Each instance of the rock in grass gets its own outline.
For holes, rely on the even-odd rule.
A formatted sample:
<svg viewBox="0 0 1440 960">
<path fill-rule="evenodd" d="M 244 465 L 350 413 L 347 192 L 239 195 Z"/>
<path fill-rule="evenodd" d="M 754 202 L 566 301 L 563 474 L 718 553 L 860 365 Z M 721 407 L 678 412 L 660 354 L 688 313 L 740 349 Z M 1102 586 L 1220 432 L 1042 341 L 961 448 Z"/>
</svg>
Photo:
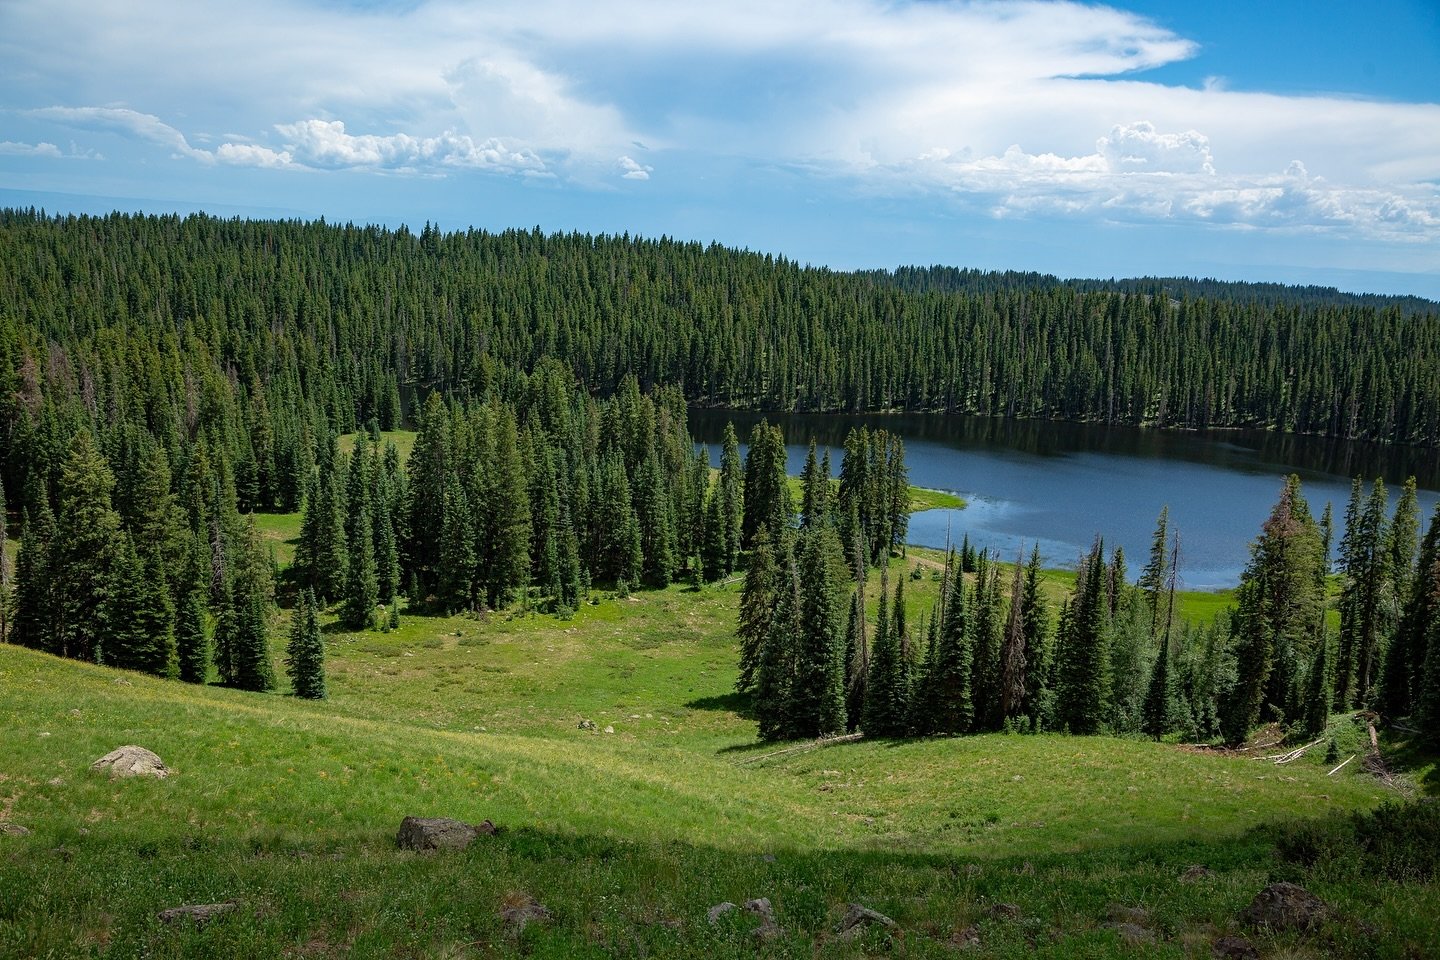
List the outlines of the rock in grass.
<svg viewBox="0 0 1440 960">
<path fill-rule="evenodd" d="M 1111 924 L 1111 929 L 1115 930 L 1126 944 L 1131 946 L 1152 943 L 1156 940 L 1154 932 L 1148 928 L 1133 923 L 1124 922 Z"/>
<path fill-rule="evenodd" d="M 1278 931 L 1309 930 L 1319 925 L 1328 914 L 1329 909 L 1325 902 L 1298 885 L 1286 882 L 1280 882 L 1269 885 L 1260 891 L 1239 918 L 1248 925 Z"/>
<path fill-rule="evenodd" d="M 0 823 L 0 835 L 15 836 L 25 836 L 31 833 L 29 829 L 19 824 L 7 823 Z"/>
<path fill-rule="evenodd" d="M 480 834 L 491 835 L 498 831 L 489 819 L 476 826 L 448 818 L 424 818 L 408 816 L 402 820 L 397 836 L 397 844 L 400 848 L 420 851 L 439 850 L 465 850 Z"/>
<path fill-rule="evenodd" d="M 197 925 L 204 924 L 216 916 L 233 911 L 236 907 L 236 903 L 231 901 L 220 903 L 192 905 L 185 905 L 166 909 L 159 912 L 158 917 L 162 922 L 173 923 L 187 918 L 193 920 Z"/>
<path fill-rule="evenodd" d="M 733 902 L 725 901 L 711 907 L 707 912 L 708 922 L 712 925 L 717 924 L 722 917 L 739 908 Z"/>
<path fill-rule="evenodd" d="M 1212 945 L 1212 955 L 1219 960 L 1259 960 L 1259 951 L 1251 942 L 1241 937 L 1225 936 L 1217 939 Z"/>
<path fill-rule="evenodd" d="M 1188 866 L 1180 878 L 1181 882 L 1188 883 L 1194 883 L 1214 875 L 1212 871 L 1207 867 L 1196 864 Z"/>
<path fill-rule="evenodd" d="M 518 937 L 529 923 L 536 922 L 547 922 L 553 918 L 548 908 L 527 894 L 518 894 L 508 898 L 500 913 L 506 934 L 513 937 Z"/>
<path fill-rule="evenodd" d="M 148 749 L 134 745 L 127 745 L 118 748 L 91 764 L 91 771 L 107 772 L 111 778 L 135 776 L 152 776 L 163 779 L 171 773 L 160 757 Z"/>
<path fill-rule="evenodd" d="M 985 914 L 990 918 L 1000 920 L 1020 920 L 1022 913 L 1018 905 L 1002 902 L 998 902 L 989 907 Z"/>
<path fill-rule="evenodd" d="M 863 935 L 868 927 L 882 927 L 893 933 L 900 933 L 900 927 L 894 920 L 883 914 L 857 903 L 850 903 L 837 929 L 838 939 L 855 939 Z"/>
</svg>

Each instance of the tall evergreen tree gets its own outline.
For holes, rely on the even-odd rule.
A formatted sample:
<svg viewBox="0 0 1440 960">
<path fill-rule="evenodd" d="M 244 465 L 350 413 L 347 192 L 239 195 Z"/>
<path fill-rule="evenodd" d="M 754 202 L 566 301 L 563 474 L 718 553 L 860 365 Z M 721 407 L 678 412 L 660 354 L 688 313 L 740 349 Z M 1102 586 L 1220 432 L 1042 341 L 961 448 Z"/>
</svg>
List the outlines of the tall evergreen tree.
<svg viewBox="0 0 1440 960">
<path fill-rule="evenodd" d="M 881 567 L 879 616 L 876 627 L 865 698 L 862 707 L 861 727 L 868 736 L 881 737 L 898 737 L 906 734 L 908 726 L 908 693 L 903 684 L 902 658 L 898 633 L 891 628 L 888 592 L 888 568 Z"/>
<path fill-rule="evenodd" d="M 1168 505 L 1164 505 L 1158 517 L 1148 560 L 1137 583 L 1150 613 L 1150 633 L 1152 638 L 1158 636 L 1161 628 L 1160 619 L 1165 582 L 1168 539 Z"/>
<path fill-rule="evenodd" d="M 183 578 L 181 594 L 176 609 L 174 630 L 179 678 L 184 682 L 202 684 L 207 681 L 210 667 L 210 650 L 205 628 L 203 603 L 204 591 L 200 567 L 192 560 L 189 565 L 187 575 Z"/>
<path fill-rule="evenodd" d="M 766 634 L 761 644 L 755 676 L 753 701 L 760 739 L 768 740 L 789 739 L 804 735 L 792 712 L 794 686 L 796 682 L 796 648 L 800 632 L 801 602 L 800 576 L 794 559 L 786 549 L 778 557 L 773 606 Z"/>
<path fill-rule="evenodd" d="M 1071 631 L 1060 640 L 1058 720 L 1073 733 L 1085 734 L 1098 732 L 1110 706 L 1108 597 L 1107 584 L 1109 569 L 1105 562 L 1102 541 L 1098 538 L 1077 576 L 1076 590 L 1071 601 Z"/>
<path fill-rule="evenodd" d="M 797 563 L 801 586 L 799 628 L 795 646 L 795 681 L 791 689 L 789 715 L 797 733 L 802 736 L 827 736 L 842 733 L 846 725 L 843 654 L 840 617 L 839 588 L 835 573 L 846 568 L 842 550 L 835 532 L 827 527 L 819 527 L 803 536 L 798 547 Z"/>
<path fill-rule="evenodd" d="M 1025 697 L 1026 712 L 1032 726 L 1038 728 L 1044 718 L 1049 698 L 1049 677 L 1052 660 L 1049 639 L 1050 628 L 1048 606 L 1041 588 L 1041 563 L 1037 542 L 1032 548 L 1031 556 L 1025 571 L 1025 583 L 1021 601 L 1021 624 L 1024 635 L 1026 672 Z"/>
<path fill-rule="evenodd" d="M 756 532 L 762 524 L 772 531 L 772 537 L 791 527 L 794 511 L 786 477 L 786 454 L 784 438 L 779 427 L 762 420 L 753 430 L 745 462 L 744 479 L 743 546 L 751 545 Z"/>
<path fill-rule="evenodd" d="M 275 688 L 275 677 L 269 646 L 269 617 L 273 602 L 273 585 L 270 579 L 268 559 L 263 553 L 252 517 L 248 524 L 239 547 L 232 588 L 231 615 L 233 619 L 233 633 L 230 642 L 229 675 L 223 678 L 228 684 L 242 690 L 264 692 Z"/>
<path fill-rule="evenodd" d="M 171 675 L 175 669 L 174 610 L 164 572 L 157 563 L 147 564 L 141 560 L 129 536 L 122 533 L 119 538 L 103 617 L 107 630 L 104 646 L 104 660 L 110 666 L 147 672 L 161 677 Z"/>
<path fill-rule="evenodd" d="M 1222 732 L 1228 743 L 1240 744 L 1263 716 L 1277 657 L 1292 657 L 1313 649 L 1322 598 L 1315 567 L 1323 564 L 1323 544 L 1300 490 L 1299 478 L 1289 476 L 1253 550 L 1238 590 L 1238 605 L 1232 617 L 1232 631 L 1236 646 L 1238 681 L 1222 714 Z"/>
<path fill-rule="evenodd" d="M 354 532 L 349 545 L 346 586 L 341 617 L 346 627 L 352 630 L 366 630 L 372 626 L 376 607 L 379 600 L 379 588 L 373 546 L 373 533 L 369 509 L 368 497 L 362 496 L 351 507 L 351 526 Z"/>
<path fill-rule="evenodd" d="M 1379 709 L 1388 716 L 1395 717 L 1407 715 L 1413 705 L 1418 673 L 1412 633 L 1404 624 L 1404 613 L 1413 597 L 1413 584 L 1416 579 L 1416 555 L 1419 533 L 1418 503 L 1415 477 L 1410 477 L 1405 484 L 1393 518 L 1389 526 L 1386 548 L 1389 579 L 1386 600 L 1388 606 L 1398 613 L 1387 617 L 1387 621 L 1395 625 L 1385 653 L 1378 702 Z"/>
<path fill-rule="evenodd" d="M 120 544 L 120 519 L 110 503 L 115 478 L 87 429 L 76 432 L 62 470 L 56 536 L 53 540 L 49 568 L 53 578 L 52 599 L 56 616 L 56 652 L 71 657 L 105 663 L 104 644 L 112 626 L 106 620 Z"/>
<path fill-rule="evenodd" d="M 762 526 L 756 533 L 748 567 L 742 588 L 737 632 L 740 640 L 740 661 L 736 689 L 742 693 L 752 690 L 759 666 L 763 646 L 770 634 L 779 587 L 775 551 L 768 530 Z"/>
<path fill-rule="evenodd" d="M 952 556 L 947 577 L 948 585 L 943 604 L 943 617 L 938 632 L 933 660 L 926 672 L 921 702 L 924 706 L 917 718 L 923 725 L 919 728 L 924 732 L 959 734 L 970 732 L 974 719 L 974 708 L 972 682 L 974 659 L 974 641 L 965 592 L 962 571 Z"/>
<path fill-rule="evenodd" d="M 55 635 L 53 586 L 54 580 L 51 570 L 51 557 L 55 532 L 54 520 L 47 498 L 40 497 L 33 519 L 28 507 L 22 509 L 22 526 L 23 536 L 17 561 L 15 584 L 15 616 L 11 640 L 16 644 L 34 649 L 57 652 L 58 641 Z"/>
<path fill-rule="evenodd" d="M 1369 705 L 1373 685 L 1377 680 L 1384 639 L 1388 636 L 1393 599 L 1388 550 L 1388 497 L 1383 482 L 1377 477 L 1363 506 L 1359 506 L 1360 486 L 1357 478 L 1347 512 L 1347 528 L 1341 546 L 1342 575 L 1340 652 L 1337 676 L 1337 697 L 1344 708 Z"/>
<path fill-rule="evenodd" d="M 299 608 L 296 612 L 287 648 L 286 663 L 294 696 L 310 699 L 325 699 L 326 693 L 324 650 L 313 593 L 308 588 L 301 593 Z"/>
<path fill-rule="evenodd" d="M 722 523 L 724 551 L 724 573 L 728 575 L 736 569 L 740 549 L 745 506 L 744 471 L 739 451 L 738 439 L 732 423 L 727 422 L 722 440 L 722 451 L 719 478 L 720 510 Z"/>
<path fill-rule="evenodd" d="M 1024 715 L 1027 684 L 1026 640 L 1023 615 L 1024 599 L 1023 550 L 1017 557 L 1013 573 L 1009 606 L 1000 655 L 1000 686 L 999 693 L 1000 713 L 1003 721 L 1012 721 Z"/>
</svg>

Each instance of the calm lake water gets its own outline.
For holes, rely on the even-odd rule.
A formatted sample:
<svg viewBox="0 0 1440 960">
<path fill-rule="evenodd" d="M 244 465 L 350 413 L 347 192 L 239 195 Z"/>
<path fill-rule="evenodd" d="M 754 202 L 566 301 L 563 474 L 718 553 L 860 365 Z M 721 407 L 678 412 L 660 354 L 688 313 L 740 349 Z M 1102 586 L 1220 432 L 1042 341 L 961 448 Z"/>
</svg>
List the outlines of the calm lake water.
<svg viewBox="0 0 1440 960">
<path fill-rule="evenodd" d="M 1286 474 L 1297 473 L 1317 520 L 1329 500 L 1340 526 L 1353 475 L 1383 478 L 1391 488 L 1392 509 L 1405 477 L 1417 477 L 1423 530 L 1440 496 L 1440 457 L 1433 450 L 1282 436 L 1260 431 L 1172 432 L 1086 424 L 1016 421 L 935 414 L 851 415 L 771 415 L 769 420 L 782 426 L 788 444 L 790 473 L 800 472 L 810 440 L 831 451 L 833 472 L 838 475 L 845 434 L 854 426 L 888 429 L 904 439 L 911 484 L 958 493 L 969 502 L 964 510 L 929 510 L 911 516 L 909 541 L 939 549 L 968 535 L 973 545 L 989 547 L 1008 560 L 1038 541 L 1045 565 L 1071 568 L 1099 533 L 1108 547 L 1123 545 L 1133 578 L 1146 560 L 1158 512 L 1168 504 L 1172 528 L 1181 533 L 1181 581 L 1187 589 L 1218 589 L 1236 585 L 1247 560 L 1249 547 L 1277 498 Z M 718 464 L 724 424 L 733 420 L 743 445 L 760 414 L 692 409 L 689 422 L 696 441 L 709 446 L 712 463 Z"/>
</svg>

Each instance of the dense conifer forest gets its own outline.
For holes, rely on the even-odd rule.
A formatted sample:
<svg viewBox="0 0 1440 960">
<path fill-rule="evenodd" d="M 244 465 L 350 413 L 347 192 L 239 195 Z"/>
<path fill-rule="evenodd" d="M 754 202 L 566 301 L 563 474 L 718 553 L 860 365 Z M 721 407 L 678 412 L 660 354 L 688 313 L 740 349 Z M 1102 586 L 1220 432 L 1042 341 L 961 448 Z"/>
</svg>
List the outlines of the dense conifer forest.
<svg viewBox="0 0 1440 960">
<path fill-rule="evenodd" d="M 1180 426 L 1252 425 L 1423 444 L 1439 440 L 1440 340 L 1435 316 L 1301 292 L 1243 302 L 1232 284 L 1216 300 L 1080 289 L 1022 275 L 847 275 L 699 244 L 516 231 L 496 235 L 173 217 L 52 218 L 16 210 L 0 215 L 0 524 L 0 549 L 14 520 L 23 544 L 13 576 L 4 560 L 0 631 L 14 642 L 70 657 L 259 692 L 277 685 L 270 654 L 276 601 L 295 608 L 285 659 L 297 694 L 326 695 L 318 613 L 333 608 L 351 631 L 394 629 L 401 607 L 447 613 L 521 607 L 569 618 L 596 586 L 617 592 L 742 576 L 740 689 L 751 695 L 762 738 L 954 734 L 1006 729 L 1131 732 L 1239 742 L 1262 721 L 1313 732 L 1333 709 L 1376 708 L 1435 727 L 1440 711 L 1438 522 L 1421 541 L 1413 481 L 1392 516 L 1384 486 L 1355 487 L 1342 527 L 1313 515 L 1293 480 L 1258 538 L 1233 611 L 1208 626 L 1179 625 L 1173 616 L 1176 540 L 1162 513 L 1150 557 L 1133 587 L 1122 554 L 1098 542 L 1080 563 L 1072 595 L 1052 610 L 1038 590 L 1038 552 L 1012 564 L 965 546 L 942 565 L 940 599 L 919 623 L 907 623 L 903 581 L 871 573 L 904 550 L 909 504 L 903 444 L 886 430 L 851 432 L 837 473 L 812 450 L 794 496 L 779 428 L 760 422 L 742 461 L 738 435 L 727 429 L 717 471 L 687 433 L 687 404 L 819 409 L 930 409 Z M 253 513 L 304 511 L 294 565 L 281 573 L 256 536 Z M 418 431 L 408 460 L 381 435 L 404 424 Z M 1329 599 L 1332 550 L 1339 559 L 1338 597 Z"/>
</svg>

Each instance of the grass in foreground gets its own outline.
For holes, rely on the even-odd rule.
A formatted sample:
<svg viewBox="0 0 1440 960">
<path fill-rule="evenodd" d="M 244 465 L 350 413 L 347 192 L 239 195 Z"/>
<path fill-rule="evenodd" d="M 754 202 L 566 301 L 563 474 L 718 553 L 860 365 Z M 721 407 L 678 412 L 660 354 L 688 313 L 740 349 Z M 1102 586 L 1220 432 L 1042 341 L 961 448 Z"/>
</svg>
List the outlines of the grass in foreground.
<svg viewBox="0 0 1440 960">
<path fill-rule="evenodd" d="M 848 944 L 832 937 L 846 903 L 857 900 L 895 917 L 907 935 L 890 946 L 908 956 L 951 956 L 956 934 L 974 926 L 986 956 L 1111 956 L 1129 952 L 1105 921 L 1112 905 L 1145 907 L 1158 940 L 1143 950 L 1160 956 L 1207 955 L 1211 941 L 1271 876 L 1297 876 L 1257 827 L 1277 820 L 1371 808 L 1385 792 L 1355 764 L 1331 779 L 1318 755 L 1284 768 L 1149 743 L 1053 736 L 858 743 L 774 757 L 755 745 L 744 702 L 734 696 L 733 614 L 739 585 L 693 593 L 682 587 L 587 605 L 568 623 L 546 617 L 430 618 L 406 615 L 398 633 L 326 632 L 332 699 L 320 704 L 163 682 L 0 646 L 0 820 L 29 826 L 31 835 L 0 838 L 0 956 L 615 956 L 754 956 L 746 917 L 709 925 L 705 911 L 716 902 L 770 896 L 786 934 L 760 951 L 767 956 L 860 956 L 885 946 L 882 933 Z M 1425 942 L 1440 901 L 1433 886 L 1313 876 L 1306 881 L 1348 917 L 1317 940 L 1259 937 L 1256 941 L 1294 955 L 1401 956 Z M 423 857 L 395 850 L 393 834 L 404 814 L 492 819 L 506 830 L 462 854 Z M 86 769 L 101 754 L 131 741 L 156 750 L 177 772 L 167 781 L 106 781 Z M 202 928 L 161 925 L 154 914 L 167 906 L 232 899 L 240 908 Z M 501 921 L 501 908 L 528 895 L 548 905 L 555 919 L 518 933 Z M 1180 881 L 1186 865 L 1200 862 L 1217 873 L 1197 884 Z M 1018 921 L 988 916 L 997 900 L 1021 907 Z M 577 730 L 583 717 L 614 734 Z"/>
</svg>

